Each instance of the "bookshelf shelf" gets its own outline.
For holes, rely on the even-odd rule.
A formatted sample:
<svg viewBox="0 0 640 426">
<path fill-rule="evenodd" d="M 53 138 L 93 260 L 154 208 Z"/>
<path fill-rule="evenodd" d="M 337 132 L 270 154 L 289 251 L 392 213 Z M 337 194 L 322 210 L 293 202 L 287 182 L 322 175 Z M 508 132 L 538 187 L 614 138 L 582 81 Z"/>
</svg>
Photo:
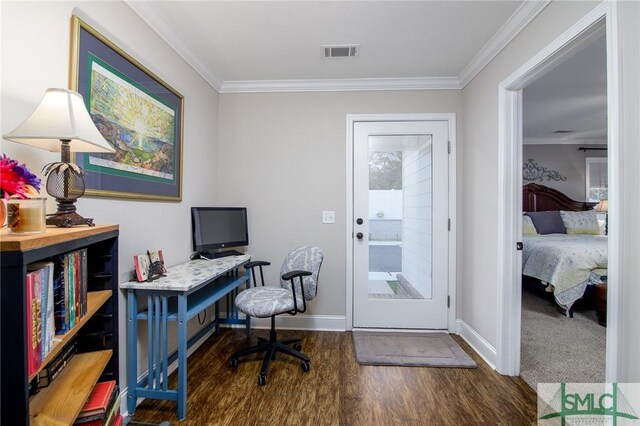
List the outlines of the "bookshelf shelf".
<svg viewBox="0 0 640 426">
<path fill-rule="evenodd" d="M 115 225 L 98 225 L 93 227 L 60 228 L 48 227 L 43 234 L 20 236 L 7 234 L 6 230 L 0 231 L 0 255 L 2 290 L 0 294 L 0 380 L 2 387 L 0 394 L 0 424 L 15 426 L 40 425 L 72 425 L 97 381 L 115 380 L 119 384 L 118 369 L 118 281 L 118 247 L 119 227 Z M 27 303 L 27 274 L 29 266 L 37 262 L 54 262 L 62 256 L 86 248 L 86 271 L 87 283 L 86 314 L 65 334 L 56 337 L 51 350 L 44 358 L 38 371 L 56 364 L 56 356 L 60 357 L 68 343 L 77 338 L 77 351 L 49 384 L 30 397 L 29 391 L 38 373 L 28 374 Z"/>
<path fill-rule="evenodd" d="M 87 313 L 67 334 L 56 336 L 62 340 L 58 341 L 54 341 L 54 346 L 43 361 L 41 367 L 34 374 L 29 377 L 31 381 L 40 371 L 45 366 L 56 357 L 56 356 L 62 349 L 78 332 L 106 301 L 113 295 L 111 290 L 101 291 L 89 292 L 87 295 L 87 300 L 88 308 Z"/>
<path fill-rule="evenodd" d="M 98 380 L 102 371 L 112 356 L 112 350 L 89 352 L 75 355 L 51 386 L 43 389 L 33 397 L 30 403 L 30 413 L 31 425 L 69 425 L 73 423 L 85 403 Z"/>
</svg>

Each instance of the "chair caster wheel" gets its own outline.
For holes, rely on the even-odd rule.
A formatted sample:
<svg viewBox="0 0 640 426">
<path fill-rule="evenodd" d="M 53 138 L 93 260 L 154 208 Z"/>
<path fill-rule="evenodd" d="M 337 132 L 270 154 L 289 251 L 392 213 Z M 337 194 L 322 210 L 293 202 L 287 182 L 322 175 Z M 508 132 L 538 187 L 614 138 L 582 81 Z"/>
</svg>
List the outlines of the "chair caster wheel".
<svg viewBox="0 0 640 426">
<path fill-rule="evenodd" d="M 263 386 L 266 385 L 267 379 L 266 381 L 266 376 L 260 375 L 258 379 L 258 384 L 259 386 Z"/>
<path fill-rule="evenodd" d="M 305 361 L 301 362 L 300 366 L 303 372 L 307 372 L 310 371 L 311 367 L 311 366 L 310 362 L 303 362 Z"/>
<path fill-rule="evenodd" d="M 301 343 L 296 343 L 293 345 L 293 349 L 297 351 L 301 351 L 302 347 Z"/>
<path fill-rule="evenodd" d="M 230 365 L 234 368 L 236 368 L 237 367 L 239 362 L 237 358 L 232 358 L 230 361 Z"/>
</svg>

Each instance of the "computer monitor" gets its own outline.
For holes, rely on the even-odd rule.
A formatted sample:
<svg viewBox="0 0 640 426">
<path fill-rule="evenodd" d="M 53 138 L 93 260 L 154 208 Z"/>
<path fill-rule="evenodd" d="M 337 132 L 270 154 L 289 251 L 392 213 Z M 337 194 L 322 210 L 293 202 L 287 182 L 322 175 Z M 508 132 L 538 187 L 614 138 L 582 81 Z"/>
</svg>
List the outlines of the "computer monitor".
<svg viewBox="0 0 640 426">
<path fill-rule="evenodd" d="M 247 209 L 243 207 L 191 207 L 192 229 L 192 249 L 199 254 L 203 252 L 210 252 L 217 249 L 245 246 L 249 244 L 247 220 Z"/>
</svg>

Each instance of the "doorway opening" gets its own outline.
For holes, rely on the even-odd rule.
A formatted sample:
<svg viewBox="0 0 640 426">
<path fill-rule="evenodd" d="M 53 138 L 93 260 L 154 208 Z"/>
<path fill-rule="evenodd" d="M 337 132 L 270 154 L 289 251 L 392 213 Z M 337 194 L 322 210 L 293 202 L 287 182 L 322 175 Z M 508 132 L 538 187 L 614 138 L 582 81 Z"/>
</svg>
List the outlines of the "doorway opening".
<svg viewBox="0 0 640 426">
<path fill-rule="evenodd" d="M 520 376 L 535 390 L 539 383 L 564 382 L 603 383 L 605 379 L 606 323 L 598 318 L 597 307 L 606 297 L 608 261 L 604 213 L 595 210 L 607 202 L 607 156 L 606 38 L 603 31 L 602 36 L 581 48 L 563 62 L 524 88 L 523 93 L 523 224 L 531 223 L 522 232 L 523 249 Z M 547 227 L 547 220 L 560 217 L 555 230 Z"/>
<path fill-rule="evenodd" d="M 619 121 L 617 105 L 618 91 L 618 64 L 617 33 L 615 29 L 615 3 L 602 3 L 586 16 L 501 83 L 499 90 L 499 124 L 500 132 L 499 149 L 500 155 L 499 184 L 501 188 L 498 210 L 499 224 L 499 283 L 497 366 L 500 373 L 511 375 L 519 375 L 521 371 L 522 284 L 523 260 L 526 268 L 529 254 L 522 251 L 523 226 L 528 225 L 523 219 L 522 211 L 528 203 L 538 204 L 533 211 L 546 209 L 538 191 L 533 197 L 528 192 L 525 198 L 523 167 L 531 162 L 523 156 L 523 92 L 532 84 L 567 60 L 606 35 L 606 146 L 608 154 L 608 233 L 606 243 L 608 255 L 606 272 L 608 284 L 606 295 L 607 316 L 606 343 L 606 372 L 603 376 L 605 381 L 615 381 L 617 374 L 616 343 L 618 339 L 618 320 L 620 261 L 618 252 L 610 249 L 617 246 L 621 238 L 617 224 L 619 187 L 619 148 L 618 133 Z M 576 210 L 592 210 L 598 203 L 594 202 Z M 544 173 L 544 165 L 536 164 L 534 168 Z M 583 201 L 588 197 L 585 192 L 577 199 Z M 557 290 L 551 289 L 557 302 Z M 571 313 L 569 304 L 564 307 Z M 570 208 L 548 210 L 572 210 Z"/>
</svg>

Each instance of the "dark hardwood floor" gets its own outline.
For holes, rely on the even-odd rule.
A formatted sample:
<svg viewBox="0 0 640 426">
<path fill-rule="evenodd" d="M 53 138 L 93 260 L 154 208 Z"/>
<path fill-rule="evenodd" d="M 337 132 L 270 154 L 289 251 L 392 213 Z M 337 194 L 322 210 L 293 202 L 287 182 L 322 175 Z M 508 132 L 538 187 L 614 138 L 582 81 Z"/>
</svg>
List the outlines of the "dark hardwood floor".
<svg viewBox="0 0 640 426">
<path fill-rule="evenodd" d="M 302 332 L 280 331 L 278 338 L 303 337 L 303 351 L 312 358 L 311 372 L 303 373 L 298 362 L 288 360 L 272 363 L 266 386 L 258 387 L 257 380 L 261 362 L 257 360 L 241 363 L 236 370 L 227 362 L 231 353 L 248 345 L 244 331 L 224 329 L 219 336 L 212 336 L 188 359 L 188 398 L 187 419 L 178 423 L 175 402 L 145 400 L 138 406 L 133 421 L 158 423 L 164 421 L 185 426 L 196 425 L 371 425 L 494 424 L 522 425 L 536 423 L 536 394 L 522 379 L 502 376 L 495 372 L 459 337 L 453 336 L 479 365 L 477 369 L 360 366 L 356 361 L 350 332 Z M 252 343 L 257 335 L 266 336 L 267 330 L 253 331 Z M 170 376 L 170 386 L 175 387 L 176 373 Z"/>
</svg>

